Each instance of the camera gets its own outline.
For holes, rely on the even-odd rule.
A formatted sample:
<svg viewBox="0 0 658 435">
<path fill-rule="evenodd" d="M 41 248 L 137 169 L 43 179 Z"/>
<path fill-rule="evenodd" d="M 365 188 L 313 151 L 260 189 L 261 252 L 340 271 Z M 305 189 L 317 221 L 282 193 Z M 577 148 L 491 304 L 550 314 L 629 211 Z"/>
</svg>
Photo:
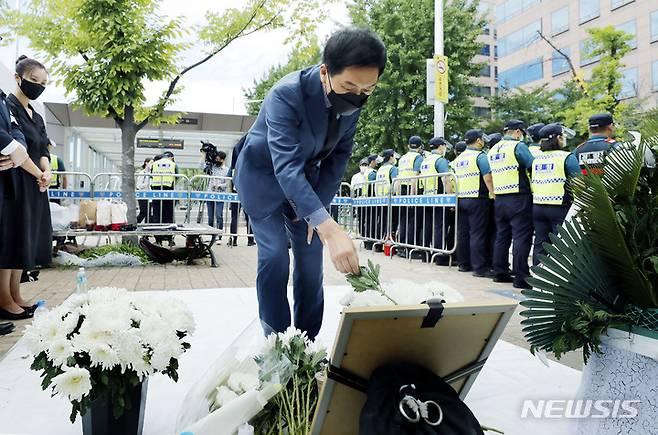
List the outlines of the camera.
<svg viewBox="0 0 658 435">
<path fill-rule="evenodd" d="M 205 152 L 206 163 L 213 163 L 217 155 L 218 151 L 215 145 L 209 142 L 201 141 L 202 146 L 201 147 L 201 152 Z"/>
</svg>

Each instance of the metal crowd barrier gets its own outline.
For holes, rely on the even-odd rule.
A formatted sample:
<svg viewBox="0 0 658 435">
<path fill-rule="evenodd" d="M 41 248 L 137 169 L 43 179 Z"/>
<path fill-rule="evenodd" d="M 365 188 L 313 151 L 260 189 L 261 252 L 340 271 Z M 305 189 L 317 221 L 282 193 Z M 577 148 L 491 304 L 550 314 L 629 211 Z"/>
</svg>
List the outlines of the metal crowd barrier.
<svg viewBox="0 0 658 435">
<path fill-rule="evenodd" d="M 203 175 L 195 175 L 190 180 L 190 186 L 188 212 L 186 218 L 186 222 L 190 222 L 195 209 L 197 210 L 196 217 L 196 222 L 201 223 L 206 215 L 208 225 L 224 230 L 224 235 L 232 238 L 241 237 L 247 237 L 251 242 L 253 235 L 248 216 L 244 212 L 239 201 L 238 193 L 234 191 L 232 178 Z M 211 220 L 210 211 L 213 215 Z"/>
<path fill-rule="evenodd" d="M 49 200 L 61 203 L 70 203 L 92 198 L 93 181 L 90 175 L 84 172 L 62 171 L 53 171 L 53 176 L 57 175 L 59 179 L 59 186 L 53 188 L 49 188 L 48 193 Z"/>
<path fill-rule="evenodd" d="M 456 176 L 451 172 L 434 175 L 424 175 L 406 178 L 397 178 L 393 180 L 390 192 L 390 219 L 398 219 L 397 239 L 393 245 L 396 249 L 403 248 L 407 250 L 408 258 L 412 258 L 413 252 L 420 251 L 428 260 L 433 261 L 438 255 L 452 255 L 456 251 L 457 238 L 458 206 L 456 193 L 446 193 L 438 194 L 436 187 L 432 191 L 424 192 L 425 187 L 432 185 L 437 186 L 443 184 L 444 192 L 456 185 Z M 395 223 L 391 221 L 391 226 L 396 227 Z"/>
<path fill-rule="evenodd" d="M 351 188 L 352 207 L 354 216 L 352 227 L 352 234 L 354 238 L 359 239 L 374 246 L 384 245 L 387 241 L 392 240 L 394 229 L 391 228 L 391 221 L 389 220 L 390 198 L 390 183 L 383 181 L 366 181 L 368 182 L 354 184 Z"/>
<path fill-rule="evenodd" d="M 342 182 L 330 206 L 330 213 L 336 222 L 348 231 L 352 229 L 353 216 L 353 212 L 351 204 L 351 192 L 350 183 Z"/>
</svg>

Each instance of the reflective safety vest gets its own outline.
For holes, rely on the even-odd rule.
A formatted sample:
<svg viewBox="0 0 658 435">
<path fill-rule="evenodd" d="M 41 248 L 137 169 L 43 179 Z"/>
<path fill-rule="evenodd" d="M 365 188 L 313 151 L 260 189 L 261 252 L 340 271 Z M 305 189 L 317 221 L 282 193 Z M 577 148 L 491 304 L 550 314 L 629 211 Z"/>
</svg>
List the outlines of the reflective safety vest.
<svg viewBox="0 0 658 435">
<path fill-rule="evenodd" d="M 381 166 L 378 170 L 376 176 L 376 180 L 375 195 L 379 197 L 380 196 L 385 196 L 389 195 L 390 191 L 391 175 L 391 170 L 393 166 L 389 162 Z"/>
<path fill-rule="evenodd" d="M 416 171 L 414 171 L 414 165 L 416 158 L 420 156 L 419 152 L 413 151 L 409 151 L 400 158 L 398 165 L 399 171 L 398 178 L 408 178 L 416 176 Z M 413 185 L 418 185 L 417 180 L 412 181 L 401 181 L 400 185 L 410 186 Z"/>
<path fill-rule="evenodd" d="M 494 195 L 505 194 L 519 193 L 520 189 L 519 174 L 519 163 L 516 158 L 515 154 L 515 150 L 519 142 L 514 140 L 502 140 L 489 151 L 488 157 L 491 168 L 494 188 Z"/>
<path fill-rule="evenodd" d="M 51 168 L 54 172 L 59 170 L 59 165 L 58 156 L 56 155 L 51 153 L 50 158 Z M 51 181 L 49 186 L 52 188 L 53 187 L 57 187 L 59 184 L 59 174 L 53 174 Z"/>
<path fill-rule="evenodd" d="M 542 153 L 541 147 L 540 146 L 535 144 L 532 144 L 528 146 L 528 147 L 531 153 L 535 158 Z"/>
<path fill-rule="evenodd" d="M 151 187 L 173 187 L 175 182 L 176 163 L 166 157 L 153 163 L 151 172 L 153 176 L 151 179 Z"/>
<path fill-rule="evenodd" d="M 477 157 L 484 152 L 482 151 L 467 149 L 459 155 L 451 164 L 453 170 L 457 179 L 457 184 L 456 189 L 458 198 L 476 198 L 481 197 L 481 173 L 477 163 Z"/>
<path fill-rule="evenodd" d="M 423 161 L 421 165 L 421 174 L 427 178 L 422 178 L 420 181 L 421 186 L 424 187 L 424 194 L 428 195 L 441 194 L 444 192 L 443 183 L 438 176 L 439 173 L 436 169 L 436 162 L 440 159 L 444 158 L 442 155 L 433 153 L 427 156 Z"/>
<path fill-rule="evenodd" d="M 603 175 L 603 170 L 605 158 L 615 146 L 618 143 L 612 139 L 604 138 L 605 137 L 595 136 L 576 148 L 575 153 L 576 156 L 583 175 L 588 175 L 587 167 L 592 174 Z"/>
<path fill-rule="evenodd" d="M 545 152 L 535 158 L 532 165 L 532 181 L 533 203 L 543 205 L 563 205 L 565 196 L 565 184 L 567 180 L 565 165 L 566 158 L 570 155 L 565 151 L 556 150 Z"/>
</svg>

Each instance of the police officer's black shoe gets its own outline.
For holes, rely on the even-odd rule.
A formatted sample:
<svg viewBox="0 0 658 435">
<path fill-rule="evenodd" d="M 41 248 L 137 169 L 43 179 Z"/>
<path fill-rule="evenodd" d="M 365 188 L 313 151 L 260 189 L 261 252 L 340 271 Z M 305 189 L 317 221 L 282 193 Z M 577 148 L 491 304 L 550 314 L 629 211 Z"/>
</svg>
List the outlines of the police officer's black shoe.
<svg viewBox="0 0 658 435">
<path fill-rule="evenodd" d="M 249 239 L 247 245 L 248 246 L 255 246 L 256 244 L 255 240 L 251 239 Z"/>
<path fill-rule="evenodd" d="M 473 269 L 469 266 L 465 265 L 460 265 L 458 269 L 460 273 L 461 272 L 472 272 Z"/>
<path fill-rule="evenodd" d="M 364 242 L 364 249 L 368 250 L 372 250 L 374 242 L 369 241 L 365 241 L 367 242 Z"/>
<path fill-rule="evenodd" d="M 492 272 L 488 270 L 484 270 L 486 271 L 477 271 L 473 272 L 473 276 L 475 277 L 484 278 L 494 278 L 494 276 Z"/>
<path fill-rule="evenodd" d="M 409 257 L 407 255 L 407 251 L 405 248 L 401 248 L 397 249 L 396 247 L 395 253 L 398 257 L 405 258 L 405 259 Z"/>
<path fill-rule="evenodd" d="M 523 289 L 533 289 L 532 285 L 529 284 L 526 279 L 514 279 L 513 286 L 514 288 Z"/>
<path fill-rule="evenodd" d="M 414 260 L 422 260 L 424 263 L 428 262 L 426 253 L 421 251 L 413 251 L 411 254 L 411 259 Z"/>
<path fill-rule="evenodd" d="M 373 245 L 373 252 L 378 253 L 382 253 L 383 251 L 383 245 L 379 244 L 377 245 Z"/>
<path fill-rule="evenodd" d="M 435 256 L 434 263 L 435 265 L 442 266 L 449 266 L 450 264 L 450 256 L 445 256 L 441 255 L 436 257 Z"/>
<path fill-rule="evenodd" d="M 498 274 L 493 277 L 493 282 L 500 283 L 510 283 L 514 282 L 514 279 L 508 274 Z"/>
</svg>

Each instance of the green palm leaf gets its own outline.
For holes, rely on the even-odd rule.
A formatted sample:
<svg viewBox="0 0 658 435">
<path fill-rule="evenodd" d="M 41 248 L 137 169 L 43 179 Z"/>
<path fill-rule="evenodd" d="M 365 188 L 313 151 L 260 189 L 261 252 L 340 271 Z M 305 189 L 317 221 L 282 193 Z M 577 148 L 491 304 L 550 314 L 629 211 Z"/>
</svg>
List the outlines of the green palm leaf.
<svg viewBox="0 0 658 435">
<path fill-rule="evenodd" d="M 564 352 L 582 347 L 586 350 L 585 357 L 592 351 L 585 335 L 572 326 L 573 319 L 581 318 L 585 310 L 582 306 L 591 307 L 591 312 L 612 311 L 616 305 L 617 293 L 600 257 L 594 254 L 592 245 L 586 237 L 585 228 L 577 222 L 571 221 L 558 228 L 558 234 L 550 236 L 552 244 L 545 244 L 547 255 L 541 257 L 542 266 L 532 268 L 533 277 L 527 279 L 534 289 L 521 291 L 528 299 L 520 304 L 527 309 L 520 313 L 526 319 L 521 322 L 526 339 L 531 345 L 532 350 L 540 349 L 560 355 Z"/>
</svg>

